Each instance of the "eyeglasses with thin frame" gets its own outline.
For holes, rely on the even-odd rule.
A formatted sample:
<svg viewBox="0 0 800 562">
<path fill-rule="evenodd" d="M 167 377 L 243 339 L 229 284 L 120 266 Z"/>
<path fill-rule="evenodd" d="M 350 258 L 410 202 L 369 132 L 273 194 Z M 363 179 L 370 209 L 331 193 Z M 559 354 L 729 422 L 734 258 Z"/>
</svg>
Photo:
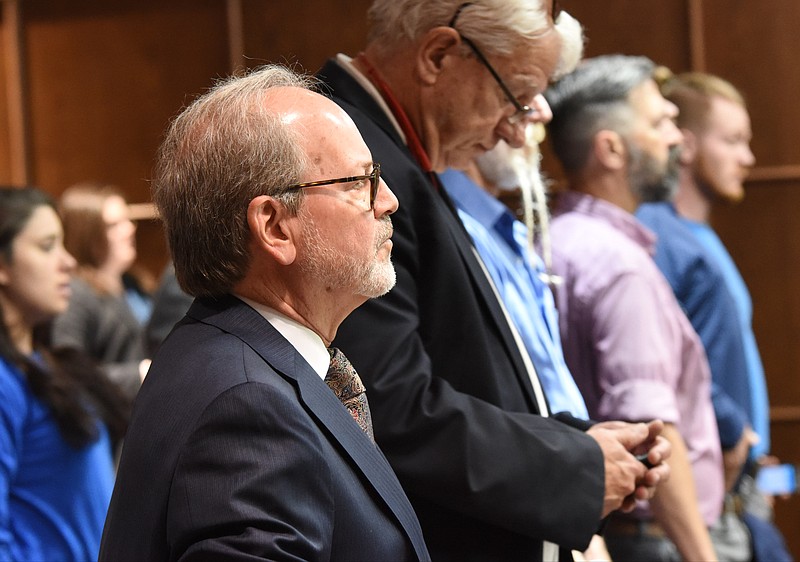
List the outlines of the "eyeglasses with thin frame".
<svg viewBox="0 0 800 562">
<path fill-rule="evenodd" d="M 366 180 L 370 180 L 369 205 L 370 210 L 374 210 L 374 202 L 376 198 L 380 182 L 380 163 L 373 163 L 373 169 L 371 174 L 354 176 L 300 183 L 288 186 L 284 189 L 290 190 L 321 186 L 342 183 L 347 183 Z"/>
<path fill-rule="evenodd" d="M 513 125 L 517 125 L 534 112 L 534 109 L 527 105 L 520 103 L 485 56 L 478 48 L 474 42 L 465 36 L 455 28 L 455 24 L 461 12 L 467 7 L 473 5 L 472 1 L 460 5 L 449 22 L 448 27 L 455 29 L 461 38 L 470 48 L 484 67 L 488 70 L 508 101 L 513 105 L 515 111 L 507 120 Z M 560 4 L 557 0 L 553 0 L 551 11 L 553 22 L 557 20 L 561 12 Z"/>
</svg>

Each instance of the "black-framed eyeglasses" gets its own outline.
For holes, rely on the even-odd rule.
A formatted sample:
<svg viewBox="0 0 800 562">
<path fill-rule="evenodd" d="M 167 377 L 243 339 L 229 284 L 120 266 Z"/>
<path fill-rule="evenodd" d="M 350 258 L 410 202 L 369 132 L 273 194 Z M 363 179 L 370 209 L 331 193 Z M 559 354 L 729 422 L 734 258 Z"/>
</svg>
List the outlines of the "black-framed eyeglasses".
<svg viewBox="0 0 800 562">
<path fill-rule="evenodd" d="M 475 43 L 456 29 L 455 24 L 459 16 L 463 9 L 474 3 L 469 2 L 460 5 L 447 26 L 454 29 L 459 33 L 461 38 L 470 48 L 484 67 L 488 70 L 508 101 L 513 105 L 515 112 L 507 119 L 512 125 L 516 125 L 531 114 L 533 110 L 530 106 L 521 104 L 512 93 L 500 76 L 482 52 L 478 48 Z"/>
<path fill-rule="evenodd" d="M 373 163 L 373 169 L 370 174 L 364 175 L 354 176 L 300 183 L 288 186 L 284 189 L 290 190 L 321 186 L 340 183 L 347 183 L 366 180 L 370 180 L 369 203 L 371 211 L 374 207 L 374 202 L 376 198 L 380 182 L 380 163 Z"/>
</svg>

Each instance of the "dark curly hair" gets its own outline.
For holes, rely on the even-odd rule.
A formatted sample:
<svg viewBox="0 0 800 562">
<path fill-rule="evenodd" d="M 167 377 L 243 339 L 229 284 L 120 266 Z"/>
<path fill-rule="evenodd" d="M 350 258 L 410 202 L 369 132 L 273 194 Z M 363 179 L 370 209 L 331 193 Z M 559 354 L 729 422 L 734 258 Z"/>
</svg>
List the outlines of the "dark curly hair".
<svg viewBox="0 0 800 562">
<path fill-rule="evenodd" d="M 127 428 L 131 405 L 117 386 L 108 379 L 94 362 L 77 349 L 50 349 L 50 324 L 45 324 L 34 328 L 34 347 L 38 360 L 25 355 L 13 344 L 4 320 L 0 325 L 0 358 L 21 370 L 32 392 L 49 407 L 63 437 L 71 446 L 78 448 L 98 439 L 97 418 L 106 424 L 113 443 L 118 444 Z M 38 189 L 30 187 L 20 188 L 0 187 L 0 257 L 9 264 L 13 259 L 13 242 L 38 207 L 47 206 L 55 209 L 54 203 L 50 197 Z M 5 319 L 5 314 L 0 303 L 0 318 Z"/>
</svg>

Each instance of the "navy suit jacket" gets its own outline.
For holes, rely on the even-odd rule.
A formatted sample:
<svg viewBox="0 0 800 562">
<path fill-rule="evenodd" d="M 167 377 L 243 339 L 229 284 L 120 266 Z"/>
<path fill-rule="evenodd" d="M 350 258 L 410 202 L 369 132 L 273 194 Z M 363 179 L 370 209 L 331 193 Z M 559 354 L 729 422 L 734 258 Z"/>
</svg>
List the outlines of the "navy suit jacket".
<svg viewBox="0 0 800 562">
<path fill-rule="evenodd" d="M 198 298 L 158 351 L 137 399 L 124 447 L 102 541 L 100 559 L 114 562 L 206 559 L 271 560 L 429 560 L 417 518 L 393 472 L 380 450 L 367 438 L 338 399 L 298 353 L 257 311 L 230 295 L 219 300 Z"/>
<path fill-rule="evenodd" d="M 333 60 L 319 72 L 329 94 L 353 118 L 401 207 L 392 217 L 394 226 L 392 258 L 397 272 L 397 285 L 388 295 L 366 302 L 343 322 L 335 342 L 355 365 L 367 387 L 377 440 L 398 475 L 419 516 L 433 560 L 541 560 L 543 539 L 571 548 L 584 548 L 598 527 L 604 495 L 604 467 L 602 454 L 594 439 L 567 424 L 540 416 L 529 377 L 508 323 L 472 245 L 446 194 L 437 192 L 375 100 Z M 584 430 L 586 426 L 572 419 L 568 421 Z"/>
</svg>

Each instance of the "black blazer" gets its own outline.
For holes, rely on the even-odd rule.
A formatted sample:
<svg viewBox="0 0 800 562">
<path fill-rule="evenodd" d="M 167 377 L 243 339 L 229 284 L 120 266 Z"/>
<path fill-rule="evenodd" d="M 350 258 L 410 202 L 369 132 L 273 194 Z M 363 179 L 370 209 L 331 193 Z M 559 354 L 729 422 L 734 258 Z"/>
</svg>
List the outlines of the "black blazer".
<svg viewBox="0 0 800 562">
<path fill-rule="evenodd" d="M 429 560 L 415 514 L 387 461 L 327 386 L 298 353 L 258 312 L 232 296 L 218 300 L 198 299 L 158 351 L 137 400 L 124 448 L 101 545 L 100 560 L 117 562 L 203 559 L 272 560 Z"/>
<path fill-rule="evenodd" d="M 333 99 L 351 115 L 382 170 L 382 176 L 401 202 L 394 216 L 393 257 L 399 283 L 387 296 L 363 304 L 341 325 L 335 342 L 351 360 L 365 382 L 373 414 L 376 437 L 417 510 L 433 560 L 541 560 L 543 539 L 571 548 L 584 548 L 598 527 L 604 494 L 604 469 L 602 453 L 594 440 L 565 423 L 539 416 L 531 384 L 507 322 L 487 278 L 475 256 L 474 248 L 445 193 L 439 193 L 421 170 L 384 113 L 366 91 L 336 63 L 330 60 L 319 73 Z M 570 418 L 570 424 L 587 427 Z"/>
</svg>

